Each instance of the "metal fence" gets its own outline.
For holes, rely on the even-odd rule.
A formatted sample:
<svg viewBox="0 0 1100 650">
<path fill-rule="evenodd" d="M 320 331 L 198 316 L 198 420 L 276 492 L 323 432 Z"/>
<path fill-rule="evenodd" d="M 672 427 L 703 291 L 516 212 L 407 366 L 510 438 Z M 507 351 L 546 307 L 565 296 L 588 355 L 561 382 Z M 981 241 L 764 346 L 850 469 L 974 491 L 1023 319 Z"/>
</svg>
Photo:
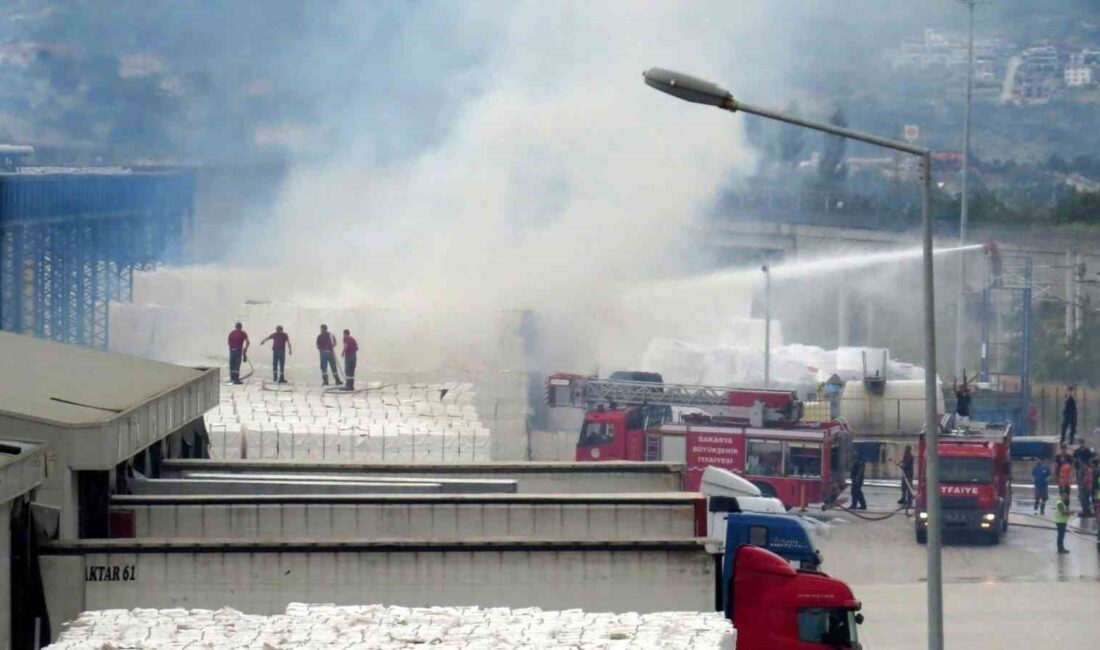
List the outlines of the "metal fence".
<svg viewBox="0 0 1100 650">
<path fill-rule="evenodd" d="M 1065 385 L 1045 384 L 1032 387 L 1032 403 L 1038 410 L 1036 421 L 1038 431 L 1035 435 L 1056 436 L 1060 434 L 1066 389 Z M 1090 387 L 1078 386 L 1075 389 L 1075 397 L 1077 404 L 1077 434 L 1090 433 L 1095 429 L 1100 428 L 1100 389 Z"/>
</svg>

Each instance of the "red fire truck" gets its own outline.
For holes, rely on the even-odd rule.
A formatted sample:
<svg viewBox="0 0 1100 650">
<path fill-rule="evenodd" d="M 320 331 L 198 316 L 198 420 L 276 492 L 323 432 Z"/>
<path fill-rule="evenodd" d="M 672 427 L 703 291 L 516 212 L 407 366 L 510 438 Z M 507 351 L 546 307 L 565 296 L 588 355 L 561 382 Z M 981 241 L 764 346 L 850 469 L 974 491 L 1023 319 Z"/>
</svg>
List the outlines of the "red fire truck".
<svg viewBox="0 0 1100 650">
<path fill-rule="evenodd" d="M 992 425 L 976 423 L 970 427 L 948 431 L 941 435 L 938 447 L 942 520 L 943 532 L 980 533 L 989 544 L 997 544 L 1008 529 L 1009 521 L 1008 517 L 1012 500 L 1011 475 L 1011 451 L 1012 433 L 1010 424 Z M 925 454 L 926 444 L 922 435 L 919 445 L 919 489 L 916 507 L 916 539 L 918 543 L 926 543 L 929 521 L 926 509 Z"/>
<path fill-rule="evenodd" d="M 617 373 L 609 379 L 591 378 L 559 372 L 547 380 L 548 405 L 587 409 L 575 452 L 577 461 L 619 460 L 681 462 L 686 464 L 685 490 L 698 490 L 703 471 L 708 465 L 730 470 L 751 480 L 765 495 L 779 497 L 788 508 L 831 500 L 843 489 L 851 457 L 851 432 L 842 421 L 802 422 L 802 406 L 793 391 L 668 384 L 651 372 L 645 381 L 617 378 L 641 373 Z M 673 407 L 692 411 L 673 423 Z"/>
</svg>

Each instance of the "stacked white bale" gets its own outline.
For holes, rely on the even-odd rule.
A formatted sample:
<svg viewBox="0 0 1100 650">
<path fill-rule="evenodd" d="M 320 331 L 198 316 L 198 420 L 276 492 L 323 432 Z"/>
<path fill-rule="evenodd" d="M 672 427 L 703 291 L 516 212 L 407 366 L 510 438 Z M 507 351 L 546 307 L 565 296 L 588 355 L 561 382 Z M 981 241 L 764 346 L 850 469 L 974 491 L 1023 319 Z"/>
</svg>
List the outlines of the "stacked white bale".
<svg viewBox="0 0 1100 650">
<path fill-rule="evenodd" d="M 313 648 L 386 648 L 394 650 L 427 647 L 443 649 L 486 649 L 503 647 L 612 649 L 627 648 L 734 650 L 737 638 L 730 622 L 717 613 L 667 612 L 648 614 L 587 613 L 581 610 L 546 611 L 536 608 L 427 607 L 311 605 L 291 603 L 282 616 L 247 615 L 232 609 L 163 609 L 107 610 L 86 612 L 65 627 L 57 641 L 48 650 L 98 650 L 114 648 L 173 650 L 185 648 L 278 648 L 282 650 Z"/>
<path fill-rule="evenodd" d="M 471 383 L 448 383 L 368 384 L 363 391 L 348 393 L 304 385 L 252 381 L 240 386 L 223 385 L 220 406 L 205 415 L 212 456 L 216 458 L 292 459 L 373 462 L 419 462 L 424 463 L 490 461 L 492 444 L 488 429 L 482 424 L 474 403 L 476 397 Z"/>
</svg>

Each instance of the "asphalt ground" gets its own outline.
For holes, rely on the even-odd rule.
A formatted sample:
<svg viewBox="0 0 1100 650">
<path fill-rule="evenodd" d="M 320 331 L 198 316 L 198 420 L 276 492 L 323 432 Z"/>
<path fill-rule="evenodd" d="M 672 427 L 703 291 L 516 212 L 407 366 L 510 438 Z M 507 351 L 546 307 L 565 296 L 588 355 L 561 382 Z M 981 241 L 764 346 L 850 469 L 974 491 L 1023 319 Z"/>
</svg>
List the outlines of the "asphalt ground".
<svg viewBox="0 0 1100 650">
<path fill-rule="evenodd" d="M 1100 554 L 1097 549 L 1095 521 L 1074 519 L 1069 524 L 1083 532 L 1067 534 L 1068 555 L 1057 555 L 1050 503 L 1045 518 L 1033 515 L 1031 504 L 1018 501 L 1011 512 L 1009 529 L 998 546 L 989 546 L 980 541 L 949 536 L 942 551 L 946 648 L 959 650 L 985 648 L 1100 647 Z M 823 570 L 846 581 L 863 604 L 862 645 L 869 650 L 912 650 L 926 647 L 927 565 L 926 547 L 915 542 L 913 518 L 902 513 L 875 521 L 859 518 L 853 512 L 833 511 L 820 515 L 829 525 L 817 527 L 816 541 L 825 559 Z M 858 513 L 870 518 L 882 517 L 897 509 L 898 489 L 873 486 L 866 491 L 869 510 Z"/>
</svg>

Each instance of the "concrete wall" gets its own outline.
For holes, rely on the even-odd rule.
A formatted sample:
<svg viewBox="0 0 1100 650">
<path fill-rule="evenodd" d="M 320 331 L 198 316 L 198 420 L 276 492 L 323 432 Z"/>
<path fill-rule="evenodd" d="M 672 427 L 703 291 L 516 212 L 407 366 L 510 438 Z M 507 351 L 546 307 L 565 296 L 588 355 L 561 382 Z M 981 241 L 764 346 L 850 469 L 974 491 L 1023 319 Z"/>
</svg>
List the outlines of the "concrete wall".
<svg viewBox="0 0 1100 650">
<path fill-rule="evenodd" d="M 185 475 L 187 471 L 264 472 L 284 472 L 288 473 L 388 475 L 412 478 L 449 478 L 513 479 L 518 482 L 518 492 L 522 494 L 633 493 L 679 492 L 682 488 L 683 465 L 646 462 L 561 463 L 495 463 L 473 464 L 385 464 L 315 463 L 295 461 L 238 461 L 172 460 L 162 466 L 167 475 Z"/>
<path fill-rule="evenodd" d="M 115 503 L 113 510 L 133 511 L 136 538 L 236 539 L 278 541 L 312 538 L 336 541 L 392 539 L 435 540 L 522 538 L 541 540 L 626 540 L 691 537 L 695 534 L 695 497 L 686 493 L 645 498 L 590 497 L 574 499 L 488 499 L 475 497 L 442 501 L 395 499 L 361 503 L 337 503 L 165 504 Z"/>
<path fill-rule="evenodd" d="M 715 586 L 714 561 L 699 542 L 684 541 L 619 543 L 519 543 L 407 544 L 401 543 L 300 546 L 263 544 L 224 545 L 71 543 L 48 547 L 41 559 L 53 630 L 85 610 L 144 607 L 220 608 L 226 605 L 247 613 L 267 614 L 282 613 L 290 602 L 350 604 L 379 603 L 410 606 L 457 605 L 536 607 L 554 610 L 582 608 L 588 611 L 713 611 Z"/>
<path fill-rule="evenodd" d="M 532 431 L 530 435 L 531 447 L 531 460 L 535 461 L 548 462 L 558 461 L 571 462 L 575 460 L 578 435 L 577 431 Z"/>
</svg>

